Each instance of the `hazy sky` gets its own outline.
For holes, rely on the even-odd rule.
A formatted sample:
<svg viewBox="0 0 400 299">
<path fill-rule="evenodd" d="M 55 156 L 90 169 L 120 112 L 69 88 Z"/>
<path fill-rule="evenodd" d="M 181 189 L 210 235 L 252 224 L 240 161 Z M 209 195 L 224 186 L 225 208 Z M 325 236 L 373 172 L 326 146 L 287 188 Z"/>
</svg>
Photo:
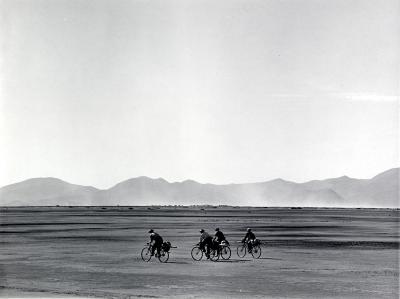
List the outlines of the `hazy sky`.
<svg viewBox="0 0 400 299">
<path fill-rule="evenodd" d="M 124 179 L 138 176 L 163 177 L 171 182 L 190 178 L 202 182 L 222 183 L 263 181 L 279 177 L 297 181 L 346 175 L 365 178 L 399 165 L 399 117 L 400 9 L 398 0 L 304 0 L 180 1 L 160 0 L 122 1 L 0 0 L 1 77 L 0 86 L 0 186 L 33 177 L 53 176 L 75 183 L 107 188 Z"/>
</svg>

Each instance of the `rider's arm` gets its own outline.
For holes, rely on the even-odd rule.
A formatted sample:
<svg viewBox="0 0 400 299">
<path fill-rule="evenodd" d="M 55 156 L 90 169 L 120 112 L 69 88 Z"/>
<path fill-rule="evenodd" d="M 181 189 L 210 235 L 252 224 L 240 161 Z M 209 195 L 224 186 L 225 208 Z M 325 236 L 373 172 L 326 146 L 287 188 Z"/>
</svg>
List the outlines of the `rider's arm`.
<svg viewBox="0 0 400 299">
<path fill-rule="evenodd" d="M 245 236 L 242 240 L 242 242 L 245 242 L 248 238 L 249 237 L 247 232 Z"/>
</svg>

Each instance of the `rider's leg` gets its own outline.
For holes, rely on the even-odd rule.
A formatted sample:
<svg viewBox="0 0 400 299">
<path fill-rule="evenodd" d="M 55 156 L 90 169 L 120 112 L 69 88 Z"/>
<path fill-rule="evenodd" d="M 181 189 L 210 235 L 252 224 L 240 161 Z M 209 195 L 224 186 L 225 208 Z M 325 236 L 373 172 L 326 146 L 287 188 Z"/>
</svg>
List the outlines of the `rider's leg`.
<svg viewBox="0 0 400 299">
<path fill-rule="evenodd" d="M 199 247 L 201 250 L 204 250 L 204 242 L 200 242 Z"/>
<path fill-rule="evenodd" d="M 207 243 L 207 246 L 206 255 L 208 259 L 210 257 L 210 253 L 212 244 L 212 240 L 209 240 Z"/>
<path fill-rule="evenodd" d="M 218 240 L 214 245 L 215 245 L 215 249 L 216 247 L 218 254 L 220 252 L 221 248 L 221 244 Z"/>
<path fill-rule="evenodd" d="M 253 243 L 251 239 L 248 243 L 248 251 L 251 252 L 253 247 Z"/>
<path fill-rule="evenodd" d="M 160 256 L 161 247 L 162 243 L 158 243 L 156 246 L 157 252 L 157 256 Z"/>
</svg>

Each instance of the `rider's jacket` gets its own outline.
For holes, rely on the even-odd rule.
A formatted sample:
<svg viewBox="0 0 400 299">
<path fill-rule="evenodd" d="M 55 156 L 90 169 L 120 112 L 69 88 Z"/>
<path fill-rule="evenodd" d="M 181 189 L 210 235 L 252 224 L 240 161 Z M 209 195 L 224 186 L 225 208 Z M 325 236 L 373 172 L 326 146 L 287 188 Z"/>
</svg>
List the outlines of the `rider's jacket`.
<svg viewBox="0 0 400 299">
<path fill-rule="evenodd" d="M 203 232 L 200 237 L 200 242 L 202 242 L 206 240 L 207 239 L 211 238 L 211 237 L 207 232 Z"/>
<path fill-rule="evenodd" d="M 223 242 L 221 241 L 225 240 L 225 236 L 224 235 L 221 231 L 217 231 L 215 234 L 215 236 L 218 242 Z"/>
<path fill-rule="evenodd" d="M 158 234 L 153 232 L 153 233 L 150 234 L 150 240 L 155 242 L 156 243 L 163 243 L 163 241 L 162 237 Z"/>
<path fill-rule="evenodd" d="M 254 233 L 250 231 L 249 233 L 248 231 L 243 239 L 243 241 L 248 240 L 252 240 L 256 239 L 256 238 Z"/>
</svg>

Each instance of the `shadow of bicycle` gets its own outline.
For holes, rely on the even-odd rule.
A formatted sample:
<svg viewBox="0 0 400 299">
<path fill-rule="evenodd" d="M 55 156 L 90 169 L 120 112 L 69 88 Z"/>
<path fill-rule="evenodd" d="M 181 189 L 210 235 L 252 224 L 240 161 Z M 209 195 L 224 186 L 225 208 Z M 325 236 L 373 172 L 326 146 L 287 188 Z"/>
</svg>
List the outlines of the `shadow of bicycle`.
<svg viewBox="0 0 400 299">
<path fill-rule="evenodd" d="M 169 261 L 166 263 L 171 264 L 191 264 L 189 262 L 179 261 Z"/>
<path fill-rule="evenodd" d="M 219 259 L 221 260 L 216 261 L 222 263 L 242 263 L 252 261 L 249 259 L 243 259 L 223 260 Z"/>
</svg>

